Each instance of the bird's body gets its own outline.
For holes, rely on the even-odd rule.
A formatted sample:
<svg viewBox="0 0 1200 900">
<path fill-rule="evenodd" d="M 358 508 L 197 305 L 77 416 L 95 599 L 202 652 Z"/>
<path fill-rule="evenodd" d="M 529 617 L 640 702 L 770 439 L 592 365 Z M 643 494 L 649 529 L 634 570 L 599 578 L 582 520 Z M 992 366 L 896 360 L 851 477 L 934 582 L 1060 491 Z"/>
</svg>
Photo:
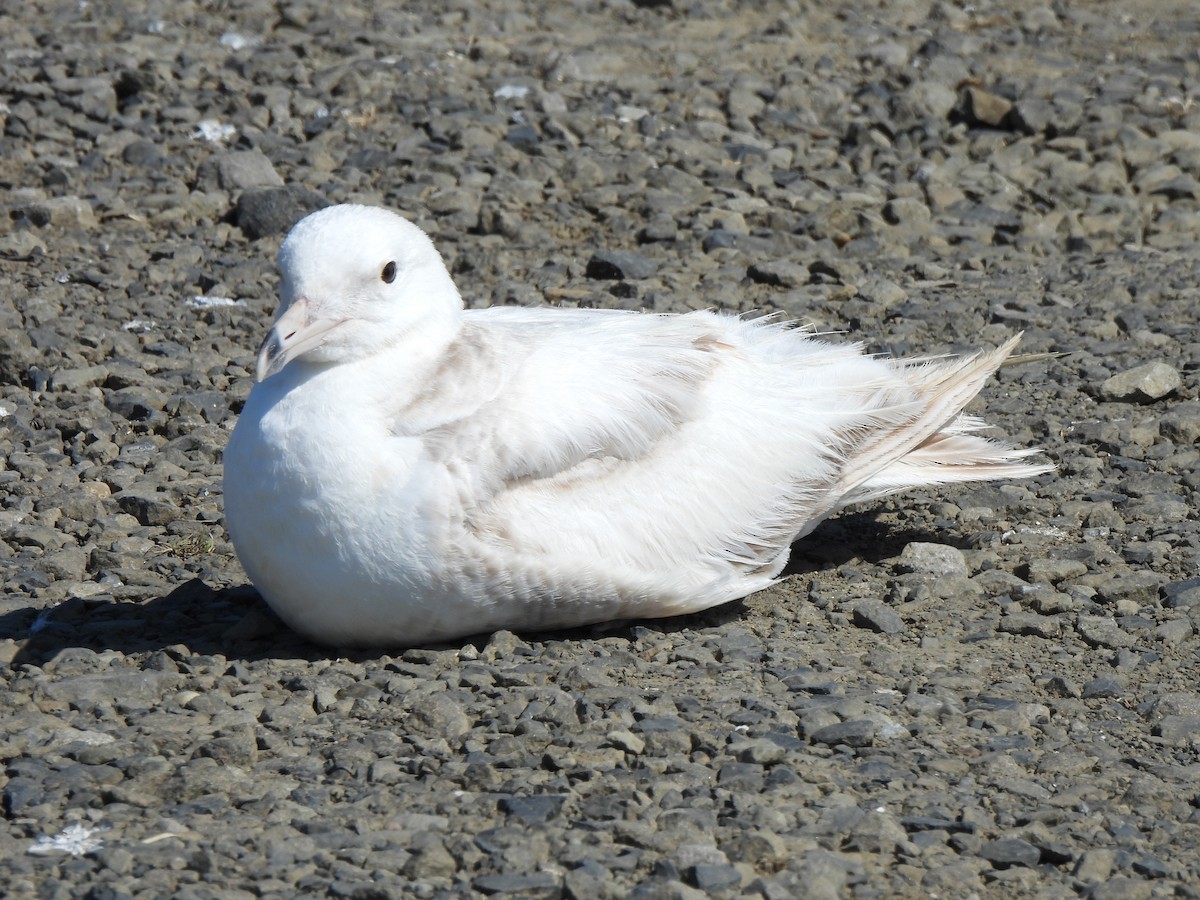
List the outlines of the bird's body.
<svg viewBox="0 0 1200 900">
<path fill-rule="evenodd" d="M 225 499 L 228 528 L 243 565 L 260 592 L 289 625 L 315 640 L 340 644 L 411 645 L 503 628 L 546 629 L 624 618 L 659 617 L 705 609 L 769 586 L 785 565 L 791 543 L 844 505 L 920 485 L 1037 474 L 1047 467 L 1022 461 L 1028 454 L 975 435 L 982 422 L 958 414 L 1015 345 L 961 359 L 891 361 L 865 356 L 858 347 L 831 344 L 783 324 L 703 312 L 675 315 L 548 309 L 465 310 L 433 246 L 415 226 L 384 210 L 336 206 L 302 220 L 280 251 L 285 303 L 260 355 L 260 374 L 225 453 Z"/>
</svg>

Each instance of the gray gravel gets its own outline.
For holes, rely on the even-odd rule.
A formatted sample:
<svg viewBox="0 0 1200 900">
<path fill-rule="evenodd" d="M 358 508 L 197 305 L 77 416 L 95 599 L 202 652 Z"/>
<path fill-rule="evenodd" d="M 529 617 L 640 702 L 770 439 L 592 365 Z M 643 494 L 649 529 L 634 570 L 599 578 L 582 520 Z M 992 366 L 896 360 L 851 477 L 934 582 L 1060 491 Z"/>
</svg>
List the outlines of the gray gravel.
<svg viewBox="0 0 1200 900">
<path fill-rule="evenodd" d="M 0 882 L 10 897 L 498 896 L 595 898 L 976 896 L 1133 898 L 1200 895 L 1200 528 L 1195 507 L 1200 478 L 1200 31 L 1193 3 L 766 3 L 670 0 L 563 5 L 497 0 L 370 13 L 335 3 L 40 4 L 0 12 L 0 407 L 1 507 Z M 1039 480 L 916 494 L 841 515 L 797 547 L 790 577 L 774 589 L 701 616 L 551 635 L 495 634 L 456 646 L 338 656 L 291 636 L 246 584 L 222 526 L 220 463 L 275 296 L 272 257 L 284 229 L 307 209 L 353 200 L 405 211 L 433 235 L 470 302 L 778 310 L 892 353 L 939 353 L 995 344 L 1023 329 L 1026 351 L 1068 354 L 1003 370 L 982 402 L 1012 441 L 1043 445 L 1060 470 Z"/>
</svg>

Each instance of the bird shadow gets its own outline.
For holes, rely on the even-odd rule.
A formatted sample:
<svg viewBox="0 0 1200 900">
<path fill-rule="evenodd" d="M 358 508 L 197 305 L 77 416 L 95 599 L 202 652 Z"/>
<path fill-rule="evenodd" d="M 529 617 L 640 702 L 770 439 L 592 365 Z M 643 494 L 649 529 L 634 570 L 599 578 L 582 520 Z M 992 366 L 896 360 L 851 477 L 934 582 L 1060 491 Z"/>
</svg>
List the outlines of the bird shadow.
<svg viewBox="0 0 1200 900">
<path fill-rule="evenodd" d="M 780 577 L 810 574 L 819 571 L 842 566 L 857 560 L 869 565 L 875 565 L 898 556 L 906 545 L 913 542 L 928 542 L 951 545 L 965 550 L 971 546 L 965 538 L 955 539 L 954 535 L 942 531 L 934 532 L 908 525 L 897 525 L 880 519 L 877 511 L 853 513 L 843 513 L 833 519 L 825 521 L 809 535 L 792 545 L 791 556 Z"/>
<path fill-rule="evenodd" d="M 367 660 L 390 648 L 333 648 L 316 645 L 294 632 L 277 617 L 249 584 L 215 588 L 196 578 L 178 586 L 165 595 L 145 600 L 118 600 L 110 597 L 72 598 L 50 608 L 21 607 L 0 614 L 0 635 L 11 635 L 19 644 L 10 664 L 14 670 L 24 665 L 43 666 L 67 649 L 85 648 L 97 653 L 114 650 L 131 656 L 166 651 L 179 657 L 214 656 L 251 661 L 274 658 L 302 659 L 312 661 L 340 658 Z M 947 538 L 881 522 L 870 513 L 850 513 L 822 524 L 817 530 L 793 546 L 792 557 L 780 577 L 811 574 L 860 560 L 869 566 L 896 556 L 909 541 L 932 540 L 947 544 Z M 634 640 L 647 629 L 665 634 L 723 625 L 745 615 L 745 606 L 740 599 L 702 612 L 660 619 L 613 622 L 551 632 L 521 632 L 525 639 L 570 641 L 614 636 Z M 474 645 L 481 652 L 492 638 L 488 633 L 422 647 L 426 650 Z"/>
</svg>

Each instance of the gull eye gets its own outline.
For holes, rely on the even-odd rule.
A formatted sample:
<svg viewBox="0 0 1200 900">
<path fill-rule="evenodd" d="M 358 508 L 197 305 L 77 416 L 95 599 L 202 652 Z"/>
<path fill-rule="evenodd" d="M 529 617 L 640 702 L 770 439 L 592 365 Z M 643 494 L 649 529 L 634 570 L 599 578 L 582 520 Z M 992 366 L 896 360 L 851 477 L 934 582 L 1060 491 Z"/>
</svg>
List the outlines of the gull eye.
<svg viewBox="0 0 1200 900">
<path fill-rule="evenodd" d="M 394 282 L 397 274 L 397 267 L 395 262 L 389 261 L 384 267 L 381 273 L 381 277 L 382 281 L 389 284 Z"/>
</svg>

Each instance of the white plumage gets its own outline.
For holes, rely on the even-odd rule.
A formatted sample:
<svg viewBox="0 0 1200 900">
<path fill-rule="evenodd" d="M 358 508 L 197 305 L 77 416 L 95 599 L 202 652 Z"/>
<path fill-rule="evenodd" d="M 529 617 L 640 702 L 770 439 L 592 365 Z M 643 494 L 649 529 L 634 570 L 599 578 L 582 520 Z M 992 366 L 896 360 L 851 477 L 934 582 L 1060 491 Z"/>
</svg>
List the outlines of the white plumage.
<svg viewBox="0 0 1200 900">
<path fill-rule="evenodd" d="M 771 585 L 787 561 L 790 544 L 843 506 L 918 486 L 1040 474 L 1051 467 L 1022 461 L 1032 454 L 978 436 L 982 421 L 959 414 L 1017 343 L 963 358 L 890 361 L 866 356 L 858 346 L 830 344 L 787 324 L 702 312 L 679 315 L 527 308 L 466 310 L 433 244 L 415 225 L 383 209 L 338 205 L 310 215 L 295 226 L 280 250 L 282 305 L 259 355 L 258 377 L 225 452 L 225 504 L 228 529 L 246 572 L 267 601 L 295 630 L 324 643 L 404 646 L 504 628 L 537 629 L 693 612 L 735 599 Z"/>
</svg>

